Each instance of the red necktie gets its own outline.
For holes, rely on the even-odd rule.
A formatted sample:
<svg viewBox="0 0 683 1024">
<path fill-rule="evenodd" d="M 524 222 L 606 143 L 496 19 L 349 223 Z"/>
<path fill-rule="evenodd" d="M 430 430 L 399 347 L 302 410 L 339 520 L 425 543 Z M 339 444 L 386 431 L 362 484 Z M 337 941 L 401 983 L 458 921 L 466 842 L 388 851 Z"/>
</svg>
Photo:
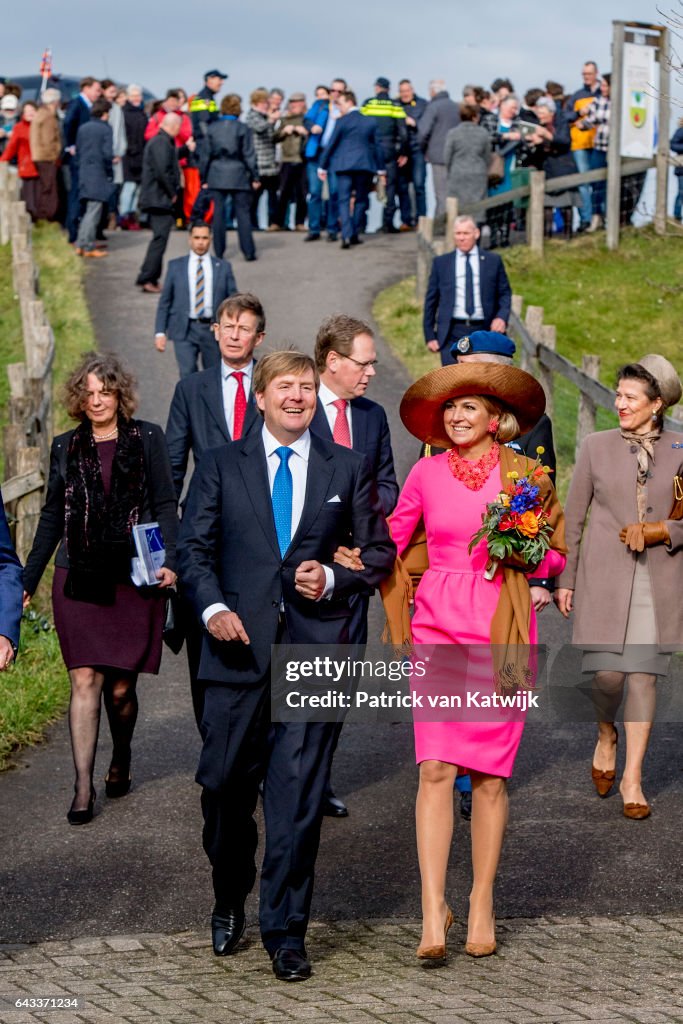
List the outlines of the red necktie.
<svg viewBox="0 0 683 1024">
<path fill-rule="evenodd" d="M 332 403 L 337 410 L 337 414 L 333 430 L 333 438 L 334 442 L 347 448 L 351 448 L 351 439 L 349 426 L 346 414 L 347 399 L 337 399 Z"/>
<path fill-rule="evenodd" d="M 241 438 L 247 407 L 247 401 L 244 389 L 243 379 L 245 375 L 243 371 L 235 371 L 230 375 L 235 378 L 237 386 L 235 396 L 233 422 L 232 439 L 237 440 Z"/>
</svg>

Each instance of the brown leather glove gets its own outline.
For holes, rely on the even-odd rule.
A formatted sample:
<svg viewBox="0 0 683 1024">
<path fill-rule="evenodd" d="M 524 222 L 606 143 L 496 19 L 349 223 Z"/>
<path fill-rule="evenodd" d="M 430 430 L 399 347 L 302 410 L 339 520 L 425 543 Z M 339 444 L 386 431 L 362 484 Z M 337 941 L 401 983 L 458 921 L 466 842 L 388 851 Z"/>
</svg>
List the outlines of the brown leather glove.
<svg viewBox="0 0 683 1024">
<path fill-rule="evenodd" d="M 666 521 L 657 521 L 659 522 L 630 524 L 622 528 L 619 535 L 621 541 L 633 551 L 642 552 L 645 548 L 662 543 L 669 544 L 670 538 Z"/>
</svg>

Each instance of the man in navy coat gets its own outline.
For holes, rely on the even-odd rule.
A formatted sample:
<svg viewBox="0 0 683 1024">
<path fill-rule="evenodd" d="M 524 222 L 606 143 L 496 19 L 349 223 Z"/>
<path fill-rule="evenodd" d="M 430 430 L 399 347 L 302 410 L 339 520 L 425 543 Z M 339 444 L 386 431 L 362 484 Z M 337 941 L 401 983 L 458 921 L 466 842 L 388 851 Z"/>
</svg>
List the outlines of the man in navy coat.
<svg viewBox="0 0 683 1024">
<path fill-rule="evenodd" d="M 391 570 L 396 554 L 366 460 L 359 454 L 318 438 L 308 430 L 316 408 L 317 374 L 311 357 L 291 351 L 271 353 L 258 362 L 253 386 L 264 426 L 241 440 L 206 453 L 192 482 L 180 536 L 180 571 L 197 615 L 205 627 L 199 675 L 207 684 L 202 724 L 203 746 L 196 779 L 202 787 L 203 845 L 212 865 L 215 900 L 211 931 L 215 955 L 234 953 L 245 928 L 244 902 L 254 883 L 257 828 L 253 817 L 260 779 L 264 779 L 265 854 L 262 868 L 259 910 L 261 937 L 279 981 L 303 981 L 312 973 L 305 946 L 322 816 L 323 793 L 335 725 L 331 722 L 271 721 L 271 647 L 280 644 L 320 644 L 320 652 L 349 641 L 350 595 L 370 592 Z M 362 551 L 364 568 L 357 572 L 334 563 L 334 550 L 351 539 Z"/>
<path fill-rule="evenodd" d="M 189 239 L 190 254 L 170 261 L 156 314 L 155 331 L 155 346 L 158 351 L 165 351 L 168 337 L 173 341 L 180 377 L 185 377 L 197 371 L 200 355 L 203 370 L 220 363 L 221 355 L 212 327 L 216 322 L 216 311 L 226 299 L 237 292 L 237 286 L 230 262 L 210 257 L 211 227 L 201 220 L 190 224 Z"/>
<path fill-rule="evenodd" d="M 314 357 L 320 378 L 317 406 L 310 430 L 323 438 L 352 449 L 365 456 L 377 488 L 384 513 L 388 518 L 397 503 L 399 490 L 394 464 L 389 427 L 386 414 L 382 406 L 365 397 L 367 387 L 375 375 L 376 353 L 372 327 L 343 313 L 326 318 L 317 334 Z M 369 594 L 354 594 L 349 600 L 352 611 L 349 630 L 352 643 L 362 644 L 367 643 Z M 335 795 L 328 777 L 323 812 L 329 817 L 347 817 L 347 806 Z M 336 728 L 333 754 L 341 731 L 340 723 Z"/>
<path fill-rule="evenodd" d="M 505 333 L 510 313 L 512 292 L 503 262 L 497 254 L 479 251 L 478 243 L 480 232 L 474 220 L 467 214 L 456 218 L 454 228 L 455 251 L 434 258 L 424 303 L 423 324 L 425 342 L 431 351 L 440 353 L 443 366 L 456 362 L 450 348 L 474 331 L 483 330 Z"/>
<path fill-rule="evenodd" d="M 66 110 L 63 124 L 64 146 L 64 158 L 70 173 L 70 182 L 67 209 L 66 225 L 69 243 L 75 243 L 80 217 L 80 206 L 78 162 L 74 159 L 77 151 L 76 144 L 78 132 L 81 126 L 90 120 L 92 104 L 103 94 L 100 81 L 88 76 L 80 80 L 80 93 L 69 104 Z"/>
<path fill-rule="evenodd" d="M 169 411 L 166 435 L 177 498 L 181 499 L 191 450 L 196 471 L 208 449 L 220 447 L 246 436 L 262 424 L 253 395 L 252 380 L 255 366 L 254 353 L 265 337 L 265 315 L 261 302 L 254 294 L 242 293 L 226 298 L 217 310 L 214 342 L 220 355 L 219 364 L 181 379 L 176 386 Z M 185 636 L 193 705 L 197 727 L 201 725 L 204 697 L 204 685 L 197 679 L 203 634 L 193 615 L 188 613 Z"/>
<path fill-rule="evenodd" d="M 95 248 L 97 229 L 100 222 L 104 205 L 110 199 L 113 188 L 113 132 L 108 122 L 111 103 L 101 96 L 92 106 L 90 120 L 79 128 L 77 136 L 76 159 L 79 181 L 79 195 L 83 213 L 78 229 L 76 244 L 76 254 L 88 257 L 105 257 L 107 252 Z"/>
<path fill-rule="evenodd" d="M 345 90 L 338 99 L 338 105 L 342 115 L 337 121 L 329 143 L 322 153 L 318 169 L 318 176 L 324 181 L 330 169 L 337 177 L 342 240 L 341 247 L 346 250 L 361 242 L 359 235 L 364 231 L 371 184 L 375 173 L 386 179 L 384 152 L 377 138 L 375 120 L 362 115 L 358 109 L 355 94 L 350 90 Z M 355 193 L 353 215 L 351 211 L 351 197 Z"/>
</svg>

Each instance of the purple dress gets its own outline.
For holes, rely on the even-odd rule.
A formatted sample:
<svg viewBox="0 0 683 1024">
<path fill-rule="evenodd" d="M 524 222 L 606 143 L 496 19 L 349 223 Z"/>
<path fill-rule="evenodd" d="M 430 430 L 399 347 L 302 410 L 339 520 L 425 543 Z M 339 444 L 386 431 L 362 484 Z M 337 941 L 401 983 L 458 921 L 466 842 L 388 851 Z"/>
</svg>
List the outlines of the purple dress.
<svg viewBox="0 0 683 1024">
<path fill-rule="evenodd" d="M 131 583 L 117 583 L 114 604 L 105 606 L 71 599 L 63 593 L 68 572 L 65 568 L 55 567 L 52 592 L 54 619 L 63 658 L 67 669 L 90 667 L 113 669 L 136 673 L 158 674 L 162 650 L 162 634 L 165 615 L 165 591 L 139 589 Z M 109 495 L 116 439 L 96 444 L 100 459 L 105 495 Z"/>
</svg>

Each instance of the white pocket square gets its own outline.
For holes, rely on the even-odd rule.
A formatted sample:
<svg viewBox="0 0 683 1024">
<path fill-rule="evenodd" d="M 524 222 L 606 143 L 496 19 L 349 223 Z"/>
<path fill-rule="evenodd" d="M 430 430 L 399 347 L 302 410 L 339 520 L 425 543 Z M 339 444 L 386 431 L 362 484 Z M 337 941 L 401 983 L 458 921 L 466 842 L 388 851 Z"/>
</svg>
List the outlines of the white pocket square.
<svg viewBox="0 0 683 1024">
<path fill-rule="evenodd" d="M 333 498 L 328 499 L 327 503 L 341 503 L 341 500 L 338 494 L 332 497 Z"/>
</svg>

